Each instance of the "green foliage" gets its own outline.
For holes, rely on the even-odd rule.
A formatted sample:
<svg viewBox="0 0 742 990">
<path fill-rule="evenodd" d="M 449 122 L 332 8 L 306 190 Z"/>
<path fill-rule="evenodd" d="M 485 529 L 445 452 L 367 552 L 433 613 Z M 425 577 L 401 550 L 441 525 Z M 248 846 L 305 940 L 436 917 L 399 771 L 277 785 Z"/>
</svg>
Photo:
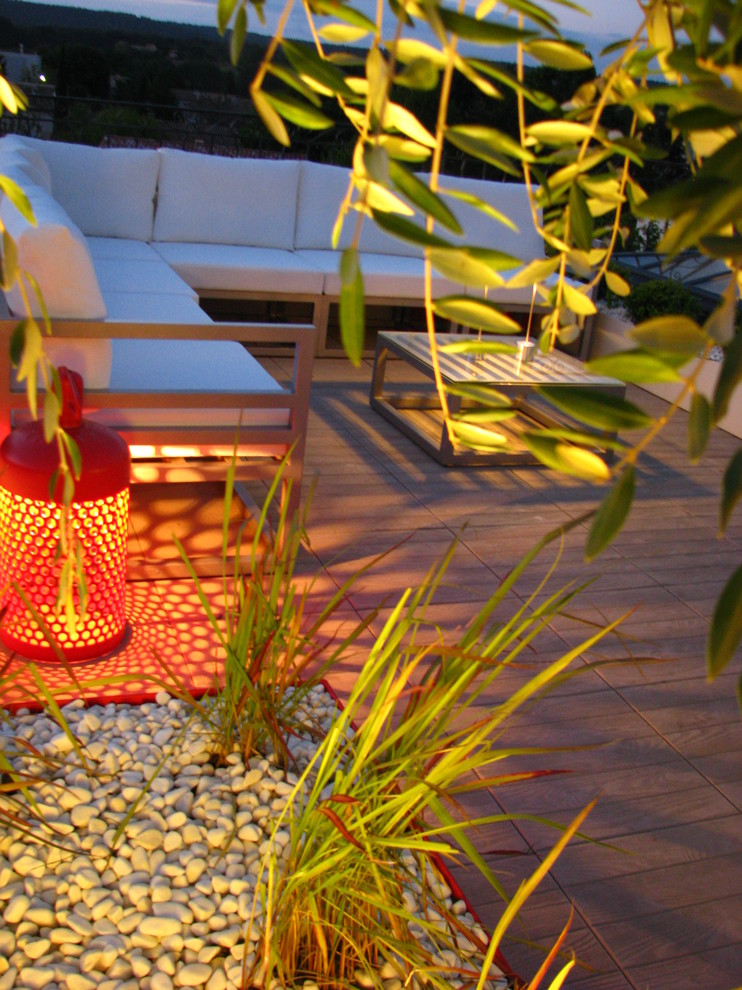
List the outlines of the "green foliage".
<svg viewBox="0 0 742 990">
<path fill-rule="evenodd" d="M 307 725 L 301 713 L 307 694 L 319 683 L 340 652 L 348 648 L 373 618 L 373 613 L 335 643 L 331 632 L 323 632 L 361 571 L 337 591 L 319 612 L 307 607 L 316 581 L 306 581 L 300 592 L 295 571 L 306 537 L 303 518 L 288 515 L 287 499 L 283 498 L 274 530 L 268 520 L 282 475 L 280 471 L 271 485 L 250 540 L 247 570 L 242 563 L 244 524 L 233 548 L 228 547 L 230 511 L 233 497 L 234 461 L 228 474 L 224 508 L 222 551 L 222 608 L 216 612 L 179 541 L 175 541 L 193 579 L 204 613 L 219 641 L 223 656 L 223 679 L 216 683 L 212 699 L 191 700 L 198 714 L 212 728 L 215 753 L 220 761 L 236 750 L 247 760 L 255 754 L 274 753 L 285 766 L 291 762 L 289 739 L 299 731 L 314 733 L 316 727 Z M 234 554 L 231 569 L 229 565 L 230 552 Z M 303 515 L 309 510 L 309 498 Z"/>
<path fill-rule="evenodd" d="M 572 663 L 615 627 L 603 628 L 545 667 L 496 704 L 481 705 L 484 695 L 511 666 L 517 666 L 552 619 L 566 609 L 579 589 L 546 590 L 547 579 L 512 616 L 500 619 L 499 613 L 515 583 L 545 541 L 515 568 L 456 640 L 450 641 L 428 616 L 428 607 L 445 576 L 454 546 L 416 591 L 406 590 L 393 609 L 353 683 L 346 706 L 339 711 L 298 780 L 273 831 L 288 831 L 288 846 L 272 841 L 260 861 L 254 915 L 263 919 L 261 944 L 247 982 L 296 988 L 308 979 L 331 989 L 356 983 L 359 969 L 376 984 L 382 965 L 405 984 L 422 971 L 429 986 L 447 990 L 453 976 L 483 987 L 505 927 L 553 861 L 551 857 L 503 911 L 501 923 L 490 943 L 447 909 L 440 887 L 439 859 L 467 859 L 497 895 L 504 896 L 497 879 L 469 838 L 470 829 L 513 817 L 499 814 L 467 821 L 457 813 L 459 795 L 482 788 L 499 788 L 538 774 L 508 771 L 507 758 L 522 754 L 503 745 L 500 736 L 509 719 L 570 674 Z M 470 959 L 442 968 L 440 954 L 458 950 L 461 936 L 476 948 Z M 554 855 L 578 827 L 584 814 L 565 830 Z M 415 903 L 429 911 L 412 911 Z M 423 933 L 427 946 L 414 933 Z"/>
<path fill-rule="evenodd" d="M 705 309 L 698 299 L 681 281 L 670 278 L 649 280 L 633 287 L 629 296 L 624 299 L 623 303 L 632 321 L 636 324 L 656 316 L 671 314 L 686 315 L 697 321 L 702 321 Z"/>
<path fill-rule="evenodd" d="M 311 3 L 304 7 L 315 44 L 302 46 L 284 39 L 289 3 L 249 88 L 257 108 L 277 140 L 290 140 L 284 120 L 297 119 L 266 99 L 265 85 L 276 64 L 289 64 L 283 80 L 307 106 L 333 103 L 356 132 L 352 182 L 359 196 L 353 206 L 389 233 L 419 245 L 427 266 L 473 290 L 532 285 L 547 314 L 541 320 L 541 350 L 572 341 L 596 311 L 592 296 L 607 282 L 609 292 L 626 296 L 626 281 L 609 269 L 613 250 L 634 235 L 632 246 L 674 255 L 689 248 L 728 264 L 731 281 L 718 310 L 706 319 L 677 284 L 633 292 L 628 300 L 643 328 L 638 337 L 641 347 L 628 355 L 605 360 L 604 371 L 635 382 L 679 381 L 683 395 L 694 395 L 698 367 L 687 359 L 720 343 L 726 353 L 717 390 L 710 407 L 694 398 L 688 445 L 691 459 L 701 458 L 711 427 L 720 420 L 742 375 L 742 338 L 735 336 L 734 308 L 742 258 L 742 137 L 742 47 L 738 42 L 742 0 L 660 0 L 640 7 L 645 19 L 633 36 L 612 48 L 604 68 L 597 72 L 581 45 L 563 36 L 555 11 L 531 0 L 508 4 L 519 21 L 504 23 L 497 3 L 483 3 L 473 15 L 435 1 L 401 6 L 379 7 L 378 22 L 359 22 L 351 3 Z M 434 206 L 399 176 L 427 161 L 431 195 L 442 185 L 442 165 L 450 150 L 485 169 L 495 169 L 527 184 L 534 222 L 550 257 L 507 277 L 507 268 L 464 241 L 452 245 L 436 232 L 447 225 Z M 526 438 L 531 449 L 547 466 L 601 482 L 627 476 L 668 417 L 644 424 L 644 431 L 611 467 L 595 454 L 587 436 L 532 432 Z M 363 335 L 363 309 L 358 297 L 362 276 L 343 279 L 342 337 L 356 360 Z M 366 57 L 339 61 L 324 49 L 324 36 L 345 36 L 350 25 L 364 36 Z M 633 486 L 611 487 L 600 527 L 589 548 L 590 554 L 618 529 L 604 519 L 618 493 L 621 520 L 627 517 Z M 441 385 L 441 403 L 450 437 L 476 445 L 483 441 L 476 421 L 451 414 Z M 219 0 L 219 25 L 224 32 L 243 9 L 252 15 L 253 5 L 242 0 Z M 672 339 L 654 320 L 677 312 L 691 322 Z M 452 93 L 467 92 L 472 112 L 456 116 Z M 655 171 L 644 189 L 645 165 L 666 156 L 661 180 Z M 428 277 L 425 301 L 429 328 L 434 327 L 435 308 Z M 544 73 L 559 71 L 560 90 L 549 93 Z M 713 635 L 709 643 L 736 643 L 735 635 Z M 565 279 L 568 271 L 585 280 L 579 289 Z M 540 62 L 539 74 L 525 67 L 526 58 Z M 494 328 L 497 317 L 480 321 Z M 346 201 L 337 222 L 345 221 Z M 515 71 L 503 65 L 509 55 Z"/>
</svg>

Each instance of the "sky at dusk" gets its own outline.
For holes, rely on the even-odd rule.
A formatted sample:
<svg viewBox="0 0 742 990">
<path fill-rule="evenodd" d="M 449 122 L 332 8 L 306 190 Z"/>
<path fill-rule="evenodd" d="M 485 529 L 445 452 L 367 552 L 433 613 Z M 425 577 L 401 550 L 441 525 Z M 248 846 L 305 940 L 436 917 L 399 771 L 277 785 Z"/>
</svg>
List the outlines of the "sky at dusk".
<svg viewBox="0 0 742 990">
<path fill-rule="evenodd" d="M 579 33 L 594 51 L 600 49 L 605 41 L 631 33 L 641 20 L 637 0 L 581 0 L 582 7 L 590 12 L 590 16 L 578 13 L 551 0 L 545 0 L 544 6 L 558 15 L 564 33 Z M 160 20 L 173 21 L 213 26 L 216 22 L 216 0 L 58 0 L 57 5 L 81 7 L 97 10 L 115 10 Z M 296 0 L 288 33 L 292 37 L 304 37 L 304 17 L 300 1 Z M 284 4 L 281 0 L 265 0 L 266 30 L 272 30 Z M 356 0 L 355 7 L 374 17 L 376 0 Z M 262 30 L 254 13 L 250 21 L 250 30 Z"/>
</svg>

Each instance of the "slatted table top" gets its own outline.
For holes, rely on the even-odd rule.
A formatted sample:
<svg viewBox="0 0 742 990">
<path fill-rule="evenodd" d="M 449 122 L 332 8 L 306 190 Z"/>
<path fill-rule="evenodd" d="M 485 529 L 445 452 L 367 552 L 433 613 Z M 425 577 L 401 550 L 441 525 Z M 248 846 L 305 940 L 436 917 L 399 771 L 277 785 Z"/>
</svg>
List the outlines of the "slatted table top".
<svg viewBox="0 0 742 990">
<path fill-rule="evenodd" d="M 445 381 L 452 383 L 475 382 L 526 386 L 558 384 L 609 387 L 624 384 L 615 379 L 588 373 L 579 361 L 561 353 L 537 354 L 531 362 L 522 361 L 516 351 L 516 337 L 486 335 L 485 342 L 512 347 L 512 351 L 476 355 L 438 350 L 441 373 Z M 433 366 L 429 337 L 424 332 L 384 331 L 378 335 L 382 342 L 398 353 L 403 353 L 427 370 Z M 436 334 L 436 342 L 442 349 L 448 345 L 461 344 L 465 337 L 459 334 Z"/>
</svg>

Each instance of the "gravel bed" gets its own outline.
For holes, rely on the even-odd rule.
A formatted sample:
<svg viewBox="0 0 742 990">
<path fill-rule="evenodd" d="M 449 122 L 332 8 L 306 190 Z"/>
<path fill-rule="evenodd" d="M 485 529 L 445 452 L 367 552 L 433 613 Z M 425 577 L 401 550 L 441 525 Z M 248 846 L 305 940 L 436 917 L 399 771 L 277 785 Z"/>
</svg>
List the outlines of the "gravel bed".
<svg viewBox="0 0 742 990">
<path fill-rule="evenodd" d="M 71 729 L 84 748 L 90 772 L 82 767 L 69 739 L 54 720 L 44 714 L 21 710 L 0 726 L 0 750 L 13 765 L 45 780 L 32 788 L 38 812 L 56 836 L 53 843 L 41 843 L 7 822 L 0 822 L 0 990 L 171 990 L 182 987 L 228 990 L 240 989 L 244 955 L 252 961 L 259 936 L 253 909 L 254 882 L 274 824 L 297 780 L 268 759 L 251 759 L 246 766 L 236 752 L 225 767 L 215 768 L 210 760 L 209 735 L 181 701 L 160 693 L 154 703 L 90 706 L 75 701 L 62 710 Z M 333 698 L 320 686 L 309 697 L 311 714 L 326 726 L 335 710 Z M 463 921 L 474 924 L 463 901 L 453 902 L 451 891 L 442 884 L 439 891 Z M 379 972 L 386 990 L 400 990 L 402 983 L 391 969 Z M 298 740 L 294 751 L 300 763 L 313 753 L 311 740 Z M 19 760 L 16 738 L 28 742 L 40 754 Z M 488 987 L 506 988 L 509 982 L 494 971 Z M 374 985 L 368 973 L 358 973 L 359 987 Z M 284 848 L 290 835 L 278 830 L 274 841 Z M 451 951 L 439 961 L 455 965 L 458 957 Z M 116 829 L 124 822 L 123 835 L 115 846 Z M 413 890 L 404 899 L 414 908 Z M 8 807 L 8 799 L 0 793 L 1 806 Z M 468 954 L 462 939 L 460 956 Z"/>
</svg>

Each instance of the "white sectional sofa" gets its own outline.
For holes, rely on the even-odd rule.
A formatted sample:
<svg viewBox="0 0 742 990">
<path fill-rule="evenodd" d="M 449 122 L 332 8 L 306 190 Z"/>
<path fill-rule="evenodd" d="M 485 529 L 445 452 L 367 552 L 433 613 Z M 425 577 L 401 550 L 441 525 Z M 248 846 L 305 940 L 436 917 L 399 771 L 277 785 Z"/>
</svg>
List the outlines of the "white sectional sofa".
<svg viewBox="0 0 742 990">
<path fill-rule="evenodd" d="M 259 398 L 271 393 L 275 383 L 235 339 L 249 340 L 248 324 L 213 322 L 206 311 L 231 300 L 294 301 L 309 305 L 311 316 L 306 327 L 258 327 L 261 342 L 289 341 L 302 356 L 293 380 L 293 391 L 307 390 L 300 401 L 309 401 L 305 352 L 311 340 L 317 353 L 326 353 L 330 307 L 340 296 L 339 253 L 332 245 L 332 231 L 350 180 L 347 169 L 303 161 L 222 158 L 170 149 L 104 149 L 8 135 L 0 141 L 0 170 L 27 191 L 39 225 L 32 227 L 6 198 L 0 203 L 0 218 L 17 243 L 20 266 L 36 278 L 55 326 L 52 359 L 79 366 L 100 407 L 129 391 L 136 393 L 124 417 L 94 412 L 123 430 L 146 429 L 146 417 L 132 408 L 150 408 L 152 425 L 162 426 L 162 407 L 178 399 L 182 425 L 208 427 L 207 445 L 216 439 L 215 429 L 230 422 L 223 399 L 213 396 L 236 388 L 235 368 L 244 381 L 243 400 L 230 410 L 235 426 L 235 407 L 243 409 L 243 431 L 257 413 L 272 410 L 263 426 L 275 426 L 275 407 Z M 466 243 L 498 248 L 525 261 L 543 255 L 543 242 L 534 230 L 525 187 L 514 184 L 443 177 L 443 189 L 475 196 L 510 217 L 518 232 L 453 195 L 448 198 L 465 231 Z M 424 299 L 424 263 L 419 247 L 391 237 L 366 220 L 358 239 L 367 303 L 419 307 Z M 531 290 L 489 289 L 489 298 L 504 300 L 511 310 L 529 311 Z M 158 378 L 145 384 L 144 338 L 160 338 Z M 464 291 L 460 285 L 434 274 L 433 295 Z M 354 234 L 356 215 L 352 210 L 343 226 L 338 248 L 348 246 Z M 23 314 L 23 302 L 16 288 L 6 294 L 11 316 Z M 285 409 L 288 442 L 295 443 L 297 409 Z M 87 341 L 71 359 L 69 338 L 95 338 Z M 0 408 L 0 430 L 10 425 L 11 413 Z M 146 365 L 154 368 L 155 352 L 146 350 Z M 214 345 L 207 352 L 197 341 Z M 209 405 L 211 420 L 202 412 Z"/>
<path fill-rule="evenodd" d="M 0 172 L 18 183 L 31 201 L 37 223 L 30 225 L 5 196 L 0 204 L 0 218 L 17 245 L 19 265 L 37 280 L 52 322 L 53 336 L 44 344 L 52 361 L 81 371 L 86 385 L 86 416 L 118 428 L 131 447 L 133 481 L 180 481 L 207 480 L 224 475 L 226 459 L 238 441 L 238 480 L 272 476 L 286 457 L 282 487 L 294 510 L 299 501 L 313 356 L 317 343 L 313 326 L 214 323 L 200 306 L 197 292 L 165 261 L 152 244 L 160 153 L 153 151 L 93 148 L 11 137 L 0 140 Z M 9 340 L 19 316 L 24 315 L 24 301 L 17 286 L 6 293 L 6 312 L 0 322 L 0 438 L 25 416 L 25 396 L 10 367 Z M 263 349 L 277 343 L 295 359 L 288 384 L 280 385 L 242 344 Z M 33 294 L 28 296 L 38 316 L 39 307 Z"/>
<path fill-rule="evenodd" d="M 328 313 L 340 295 L 339 255 L 332 245 L 332 229 L 348 187 L 348 169 L 304 161 L 225 158 L 175 150 L 105 149 L 9 136 L 0 141 L 0 165 L 7 160 L 16 172 L 22 157 L 35 183 L 35 206 L 52 224 L 66 224 L 75 249 L 63 257 L 57 241 L 47 241 L 43 266 L 37 258 L 35 271 L 55 316 L 112 320 L 169 315 L 167 319 L 209 322 L 200 303 L 226 299 L 306 302 L 311 305 L 311 322 L 318 330 L 318 353 L 327 353 Z M 476 196 L 508 216 L 518 229 L 514 232 L 496 219 L 450 195 L 447 201 L 465 229 L 465 243 L 498 248 L 526 261 L 544 254 L 543 242 L 534 230 L 525 186 L 445 176 L 441 182 L 443 189 Z M 423 300 L 423 260 L 419 247 L 391 237 L 366 220 L 358 241 L 367 303 L 419 307 Z M 510 309 L 527 311 L 531 302 L 531 289 L 489 289 L 489 298 L 506 302 Z M 462 291 L 462 286 L 435 274 L 432 287 L 436 295 Z M 338 248 L 346 247 L 353 238 L 356 214 L 351 211 L 343 226 Z"/>
</svg>

